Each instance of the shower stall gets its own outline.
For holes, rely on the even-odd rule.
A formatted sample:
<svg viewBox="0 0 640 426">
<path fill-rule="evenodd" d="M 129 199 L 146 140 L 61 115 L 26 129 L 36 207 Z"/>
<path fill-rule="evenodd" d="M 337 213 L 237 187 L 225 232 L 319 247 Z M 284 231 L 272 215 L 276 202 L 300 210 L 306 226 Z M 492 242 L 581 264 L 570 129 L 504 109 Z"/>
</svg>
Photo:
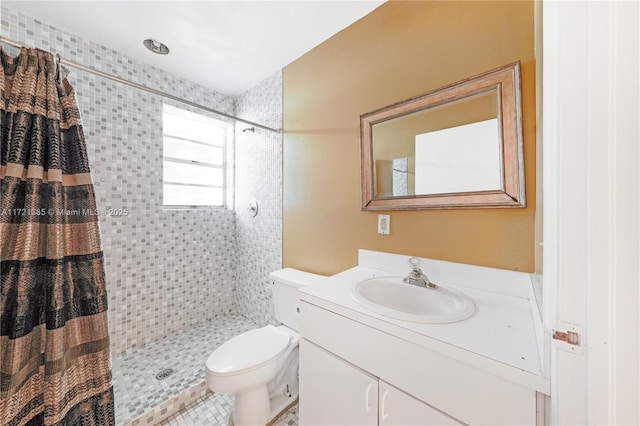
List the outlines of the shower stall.
<svg viewBox="0 0 640 426">
<path fill-rule="evenodd" d="M 104 259 L 105 286 L 108 297 L 108 320 L 115 398 L 116 424 L 156 423 L 205 393 L 204 366 L 206 355 L 228 338 L 252 328 L 274 322 L 267 274 L 281 267 L 281 227 L 282 135 L 277 131 L 281 126 L 281 72 L 277 73 L 240 96 L 234 97 L 219 93 L 158 69 L 99 44 L 99 40 L 85 40 L 73 33 L 73 29 L 60 29 L 34 19 L 3 5 L 0 33 L 3 48 L 11 55 L 17 55 L 19 44 L 58 54 L 76 93 L 93 180 Z M 234 126 L 233 137 L 227 149 L 229 182 L 227 207 L 209 208 L 165 208 L 162 201 L 163 157 L 162 111 L 164 104 L 228 122 Z M 259 203 L 259 215 L 248 215 L 247 207 L 252 199 Z M 252 126 L 253 132 L 242 132 Z"/>
</svg>

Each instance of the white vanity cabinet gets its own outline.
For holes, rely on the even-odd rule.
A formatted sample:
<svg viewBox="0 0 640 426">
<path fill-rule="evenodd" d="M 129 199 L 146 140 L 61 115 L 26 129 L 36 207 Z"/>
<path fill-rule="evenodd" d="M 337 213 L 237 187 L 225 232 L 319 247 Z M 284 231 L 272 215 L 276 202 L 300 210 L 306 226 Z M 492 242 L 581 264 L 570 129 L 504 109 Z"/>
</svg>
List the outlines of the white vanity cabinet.
<svg viewBox="0 0 640 426">
<path fill-rule="evenodd" d="M 300 384 L 300 425 L 374 425 L 397 426 L 459 425 L 459 423 L 418 400 L 370 374 L 337 357 L 303 338 L 300 345 L 301 375 L 304 379 Z"/>
<path fill-rule="evenodd" d="M 300 372 L 300 426 L 335 425 L 439 425 L 454 424 L 539 425 L 538 403 L 536 390 L 416 344 L 403 338 L 309 302 L 310 298 L 303 296 L 300 303 L 301 315 Z"/>
</svg>

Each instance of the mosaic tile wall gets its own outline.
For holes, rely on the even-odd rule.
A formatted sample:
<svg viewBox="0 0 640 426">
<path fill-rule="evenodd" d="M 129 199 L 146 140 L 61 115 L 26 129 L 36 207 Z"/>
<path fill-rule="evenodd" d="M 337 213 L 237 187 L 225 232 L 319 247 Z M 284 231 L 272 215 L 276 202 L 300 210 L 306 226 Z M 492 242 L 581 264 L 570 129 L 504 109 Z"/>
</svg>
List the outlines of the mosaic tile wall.
<svg viewBox="0 0 640 426">
<path fill-rule="evenodd" d="M 110 306 L 109 317 L 113 355 L 139 347 L 177 331 L 230 312 L 233 308 L 235 235 L 235 215 L 233 210 L 167 211 L 162 209 L 161 113 L 164 99 L 130 87 L 72 68 L 69 78 L 78 95 L 94 180 L 99 210 L 126 209 L 127 215 L 100 217 Z M 59 54 L 64 58 L 182 97 L 230 114 L 234 114 L 235 100 L 164 72 L 100 45 L 20 14 L 2 5 L 0 34 L 10 39 Z M 265 212 L 274 209 L 266 199 L 262 204 Z M 267 308 L 252 309 L 262 317 Z M 256 251 L 245 260 L 255 262 Z M 261 217 L 272 220 L 275 216 L 265 214 Z M 171 102 L 175 106 L 195 110 L 189 107 Z M 260 266 L 261 270 L 269 270 L 270 266 Z M 239 248 L 244 249 L 248 244 L 241 243 Z M 15 54 L 17 49 L 5 49 Z"/>
<path fill-rule="evenodd" d="M 242 131 L 252 126 L 241 123 L 236 123 L 236 237 L 238 257 L 236 264 L 236 311 L 262 326 L 274 322 L 273 304 L 268 279 L 269 273 L 282 267 L 282 134 L 256 128 L 254 132 Z M 282 127 L 282 75 L 279 71 L 239 97 L 236 104 L 237 116 L 278 129 Z M 250 200 L 255 200 L 259 207 L 258 215 L 252 218 L 248 213 L 247 208 Z"/>
</svg>

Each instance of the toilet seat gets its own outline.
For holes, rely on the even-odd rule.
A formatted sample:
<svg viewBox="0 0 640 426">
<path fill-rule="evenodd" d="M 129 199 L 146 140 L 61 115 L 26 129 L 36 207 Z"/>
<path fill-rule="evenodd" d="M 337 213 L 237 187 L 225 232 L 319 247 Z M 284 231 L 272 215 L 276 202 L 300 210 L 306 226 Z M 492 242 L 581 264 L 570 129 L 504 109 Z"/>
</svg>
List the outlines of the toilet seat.
<svg viewBox="0 0 640 426">
<path fill-rule="evenodd" d="M 289 345 L 291 336 L 285 332 L 271 325 L 240 334 L 224 343 L 209 356 L 206 362 L 206 367 L 210 374 L 217 376 L 230 376 L 251 371 L 259 368 L 285 352 Z"/>
</svg>

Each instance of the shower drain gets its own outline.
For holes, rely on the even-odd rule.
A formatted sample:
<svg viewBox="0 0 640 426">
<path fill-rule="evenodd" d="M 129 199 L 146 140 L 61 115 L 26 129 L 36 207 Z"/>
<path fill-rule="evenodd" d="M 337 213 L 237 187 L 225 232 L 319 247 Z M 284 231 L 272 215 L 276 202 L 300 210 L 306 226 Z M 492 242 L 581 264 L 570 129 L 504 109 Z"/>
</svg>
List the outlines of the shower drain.
<svg viewBox="0 0 640 426">
<path fill-rule="evenodd" d="M 158 380 L 162 380 L 167 378 L 173 374 L 175 369 L 169 368 L 162 370 L 155 375 L 155 378 Z"/>
</svg>

